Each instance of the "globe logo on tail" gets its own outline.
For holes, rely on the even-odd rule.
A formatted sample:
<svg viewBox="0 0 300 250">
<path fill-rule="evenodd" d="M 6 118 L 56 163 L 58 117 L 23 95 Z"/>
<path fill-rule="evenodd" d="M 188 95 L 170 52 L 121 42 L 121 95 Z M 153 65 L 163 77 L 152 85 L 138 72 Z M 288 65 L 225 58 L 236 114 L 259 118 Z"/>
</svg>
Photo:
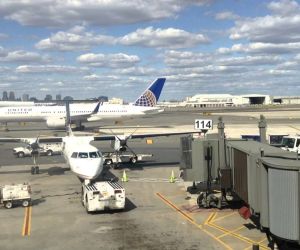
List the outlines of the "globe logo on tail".
<svg viewBox="0 0 300 250">
<path fill-rule="evenodd" d="M 151 92 L 148 88 L 148 90 L 146 90 L 142 96 L 136 101 L 135 105 L 140 106 L 153 106 L 151 107 L 155 106 L 157 101 L 155 96 L 152 91 Z"/>
</svg>

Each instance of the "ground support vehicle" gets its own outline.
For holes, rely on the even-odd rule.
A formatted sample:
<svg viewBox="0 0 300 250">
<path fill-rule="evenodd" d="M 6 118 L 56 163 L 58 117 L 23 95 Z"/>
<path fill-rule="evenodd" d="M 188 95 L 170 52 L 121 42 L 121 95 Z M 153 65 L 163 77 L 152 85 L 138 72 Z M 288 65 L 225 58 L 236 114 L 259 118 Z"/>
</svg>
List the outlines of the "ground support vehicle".
<svg viewBox="0 0 300 250">
<path fill-rule="evenodd" d="M 138 162 L 139 161 L 141 161 L 146 158 L 150 158 L 153 157 L 153 154 L 143 154 L 125 153 L 111 152 L 107 152 L 102 154 L 105 160 L 104 159 L 104 164 L 108 165 L 112 165 L 112 164 L 116 165 L 120 163 L 130 163 L 134 164 Z"/>
<path fill-rule="evenodd" d="M 52 155 L 56 154 L 60 154 L 62 150 L 62 144 L 60 143 L 40 143 L 39 146 L 40 146 L 39 150 L 39 154 L 42 155 L 52 156 Z M 17 147 L 13 149 L 13 154 L 20 158 L 27 156 L 32 156 L 32 149 L 30 145 L 23 147 Z"/>
<path fill-rule="evenodd" d="M 100 182 L 96 182 L 87 184 L 83 182 L 82 187 L 82 203 L 88 213 L 93 211 L 114 210 L 121 210 L 125 208 L 125 190 L 118 182 L 102 181 Z"/>
<path fill-rule="evenodd" d="M 12 185 L 6 185 L 2 187 L 0 187 L 0 203 L 3 204 L 5 208 L 9 209 L 13 207 L 15 205 L 20 204 L 24 207 L 26 207 L 30 205 L 31 199 L 30 192 L 31 194 L 31 189 L 29 184 L 14 184 Z"/>
<path fill-rule="evenodd" d="M 296 135 L 298 136 L 284 136 L 282 140 L 281 148 L 284 150 L 291 151 L 289 152 L 294 152 L 298 154 L 300 154 L 300 136 Z"/>
</svg>

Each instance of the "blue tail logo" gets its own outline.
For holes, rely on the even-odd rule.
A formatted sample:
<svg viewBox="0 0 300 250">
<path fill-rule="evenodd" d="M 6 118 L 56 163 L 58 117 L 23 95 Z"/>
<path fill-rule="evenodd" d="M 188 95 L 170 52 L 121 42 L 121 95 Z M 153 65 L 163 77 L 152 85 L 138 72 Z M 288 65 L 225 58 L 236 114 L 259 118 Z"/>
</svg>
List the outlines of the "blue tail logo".
<svg viewBox="0 0 300 250">
<path fill-rule="evenodd" d="M 158 78 L 148 87 L 140 97 L 136 100 L 134 105 L 139 106 L 147 106 L 151 107 L 156 106 L 158 100 L 165 82 L 166 80 L 166 78 Z"/>
</svg>

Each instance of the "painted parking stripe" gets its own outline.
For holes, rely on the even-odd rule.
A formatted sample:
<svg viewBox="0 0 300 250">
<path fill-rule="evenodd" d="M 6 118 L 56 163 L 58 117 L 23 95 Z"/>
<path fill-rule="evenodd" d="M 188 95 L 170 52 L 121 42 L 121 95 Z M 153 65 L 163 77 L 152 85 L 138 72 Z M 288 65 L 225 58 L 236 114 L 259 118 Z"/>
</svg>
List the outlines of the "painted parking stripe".
<svg viewBox="0 0 300 250">
<path fill-rule="evenodd" d="M 30 206 L 25 208 L 25 212 L 23 225 L 22 232 L 22 236 L 30 236 L 31 228 L 31 219 L 32 207 Z"/>
</svg>

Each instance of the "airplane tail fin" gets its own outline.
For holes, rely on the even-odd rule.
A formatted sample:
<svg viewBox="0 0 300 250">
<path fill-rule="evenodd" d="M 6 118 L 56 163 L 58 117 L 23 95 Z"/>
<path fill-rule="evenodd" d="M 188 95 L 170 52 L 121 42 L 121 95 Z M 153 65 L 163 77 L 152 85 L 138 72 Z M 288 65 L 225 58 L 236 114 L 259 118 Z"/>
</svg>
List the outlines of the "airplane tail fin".
<svg viewBox="0 0 300 250">
<path fill-rule="evenodd" d="M 142 94 L 134 103 L 135 106 L 147 106 L 151 107 L 156 106 L 158 100 L 165 82 L 166 80 L 166 78 L 157 78 Z"/>
<path fill-rule="evenodd" d="M 99 101 L 97 105 L 94 110 L 93 110 L 91 114 L 95 114 L 98 113 L 99 108 L 103 103 Z"/>
</svg>

